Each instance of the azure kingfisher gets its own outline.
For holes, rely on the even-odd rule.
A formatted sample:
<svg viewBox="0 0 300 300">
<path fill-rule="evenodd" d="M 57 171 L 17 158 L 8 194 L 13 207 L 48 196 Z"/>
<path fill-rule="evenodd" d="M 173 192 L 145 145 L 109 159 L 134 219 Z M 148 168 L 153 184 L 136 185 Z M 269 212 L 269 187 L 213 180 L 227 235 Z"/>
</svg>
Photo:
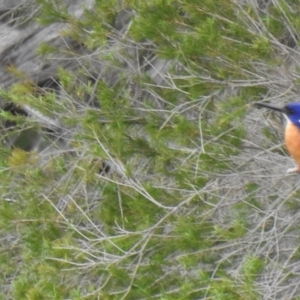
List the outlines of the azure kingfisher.
<svg viewBox="0 0 300 300">
<path fill-rule="evenodd" d="M 255 103 L 254 105 L 258 107 L 262 107 L 274 110 L 283 113 L 287 120 L 287 124 L 286 124 L 284 137 L 286 146 L 288 151 L 298 165 L 297 167 L 293 168 L 287 170 L 287 173 L 293 173 L 295 172 L 300 173 L 300 103 L 294 102 L 288 104 L 281 108 L 276 107 L 272 106 L 262 103 Z"/>
</svg>

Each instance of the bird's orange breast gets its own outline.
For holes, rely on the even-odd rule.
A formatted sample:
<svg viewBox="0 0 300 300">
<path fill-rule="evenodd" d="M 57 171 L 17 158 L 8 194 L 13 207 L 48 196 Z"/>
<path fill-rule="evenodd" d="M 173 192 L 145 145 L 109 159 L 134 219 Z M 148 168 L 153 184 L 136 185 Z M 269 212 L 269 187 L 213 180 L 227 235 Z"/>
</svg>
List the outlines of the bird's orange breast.
<svg viewBox="0 0 300 300">
<path fill-rule="evenodd" d="M 300 129 L 295 125 L 291 122 L 289 121 L 286 127 L 285 132 L 285 141 L 287 149 L 290 154 L 295 160 L 299 165 L 300 163 Z"/>
</svg>

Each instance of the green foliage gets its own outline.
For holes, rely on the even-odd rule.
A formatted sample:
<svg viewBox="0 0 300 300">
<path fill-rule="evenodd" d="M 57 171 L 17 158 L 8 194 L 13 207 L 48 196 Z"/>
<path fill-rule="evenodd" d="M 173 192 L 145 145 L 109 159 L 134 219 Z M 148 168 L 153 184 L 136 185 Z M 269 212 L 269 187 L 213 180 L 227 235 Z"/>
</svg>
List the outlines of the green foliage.
<svg viewBox="0 0 300 300">
<path fill-rule="evenodd" d="M 260 299 L 261 293 L 257 284 L 265 270 L 265 263 L 256 251 L 258 236 L 254 216 L 263 212 L 265 203 L 257 196 L 261 191 L 257 178 L 250 177 L 240 181 L 236 159 L 245 151 L 244 142 L 247 136 L 245 117 L 250 103 L 268 91 L 268 86 L 257 71 L 256 63 L 264 61 L 266 68 L 280 66 L 282 60 L 266 32 L 255 31 L 247 20 L 258 21 L 253 7 L 242 7 L 233 1 L 189 0 L 122 1 L 122 6 L 119 1 L 96 1 L 93 11 L 86 11 L 80 21 L 71 15 L 62 1 L 37 0 L 40 10 L 37 20 L 44 26 L 59 22 L 69 25 L 61 34 L 99 54 L 96 58 L 103 63 L 103 75 L 88 73 L 89 63 L 84 60 L 76 70 L 57 69 L 57 79 L 61 94 L 46 88 L 41 89 L 18 69 L 10 65 L 7 71 L 17 79 L 8 90 L 0 90 L 2 99 L 19 107 L 27 106 L 54 120 L 58 119 L 66 134 L 67 146 L 59 147 L 59 142 L 47 134 L 43 123 L 2 110 L 0 116 L 3 122 L 13 122 L 14 126 L 6 135 L 17 136 L 12 148 L 1 144 L 0 173 L 1 186 L 0 223 L 4 242 L 0 245 L 1 285 L 11 279 L 11 299 L 231 299 Z M 274 6 L 261 20 L 268 31 L 278 38 L 284 34 L 285 26 L 282 21 L 282 10 Z M 135 15 L 126 33 L 119 34 L 114 27 L 116 19 L 122 8 L 134 9 Z M 145 68 L 141 66 L 147 59 L 147 50 L 156 59 L 165 59 L 173 65 L 165 72 L 153 67 L 158 76 L 151 76 L 152 60 Z M 52 146 L 51 151 L 30 151 L 36 135 L 41 136 Z M 37 50 L 38 54 L 49 59 L 60 50 L 43 42 Z M 295 29 L 299 29 L 299 22 L 290 8 L 279 1 Z M 284 200 L 290 209 L 298 209 L 298 190 Z M 142 91 L 140 96 L 132 95 L 129 86 L 133 81 Z M 115 162 L 108 175 L 100 171 L 106 161 Z M 266 129 L 265 134 L 272 142 L 278 142 L 278 136 Z M 236 176 L 236 183 L 230 187 L 226 185 L 227 176 Z M 125 69 L 131 64 L 133 55 L 139 70 Z M 75 49 L 68 49 L 70 59 L 78 59 Z M 109 83 L 110 72 L 118 78 Z M 254 246 L 248 238 L 254 231 Z M 115 42 L 120 44 L 112 50 L 108 47 Z M 277 195 L 270 195 L 267 201 L 277 199 Z"/>
<path fill-rule="evenodd" d="M 37 49 L 37 53 L 42 56 L 44 57 L 48 57 L 50 56 L 51 58 L 51 54 L 53 54 L 57 53 L 57 49 L 53 46 L 44 42 L 42 44 L 41 42 Z"/>
<path fill-rule="evenodd" d="M 41 5 L 41 13 L 39 17 L 36 19 L 43 25 L 47 25 L 58 22 L 66 22 L 70 19 L 70 15 L 68 13 L 66 6 L 63 5 L 61 1 L 56 1 L 50 2 L 46 0 L 37 0 L 37 3 Z"/>
</svg>

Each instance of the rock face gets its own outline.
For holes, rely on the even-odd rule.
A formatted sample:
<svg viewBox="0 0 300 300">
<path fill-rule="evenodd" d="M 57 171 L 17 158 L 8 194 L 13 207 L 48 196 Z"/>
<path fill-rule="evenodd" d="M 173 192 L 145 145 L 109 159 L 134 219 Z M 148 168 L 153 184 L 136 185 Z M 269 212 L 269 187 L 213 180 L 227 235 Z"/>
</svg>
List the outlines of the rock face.
<svg viewBox="0 0 300 300">
<path fill-rule="evenodd" d="M 0 87 L 5 90 L 9 89 L 11 85 L 25 78 L 31 81 L 41 89 L 48 89 L 55 90 L 57 94 L 57 99 L 64 96 L 57 78 L 57 71 L 58 67 L 62 68 L 69 71 L 74 71 L 83 63 L 89 63 L 89 68 L 88 72 L 93 76 L 103 77 L 107 76 L 110 80 L 115 76 L 109 72 L 103 72 L 103 66 L 99 59 L 98 55 L 89 51 L 77 42 L 72 39 L 62 35 L 62 31 L 68 28 L 67 24 L 63 22 L 42 26 L 36 22 L 35 18 L 38 14 L 41 8 L 34 1 L 28 0 L 22 1 L 2 1 L 0 4 L 0 40 L 1 38 L 0 51 L 1 58 L 0 65 Z M 39 111 L 27 105 L 22 105 L 22 107 L 17 107 L 13 104 L 2 98 L 0 101 L 0 107 L 15 114 L 20 114 L 33 117 L 44 126 L 56 129 L 60 127 L 58 121 L 45 116 Z M 25 131 L 16 137 L 10 137 L 7 142 L 9 146 L 17 146 L 27 150 L 38 150 L 41 143 L 41 136 L 35 133 Z M 75 18 L 80 19 L 83 15 L 85 9 L 89 10 L 93 8 L 94 0 L 80 1 L 66 0 L 68 1 L 62 1 L 69 14 Z M 38 48 L 41 43 L 45 43 L 50 46 L 56 48 L 57 52 L 49 59 L 45 58 L 38 54 Z M 125 16 L 125 22 L 122 17 L 115 23 L 121 32 L 127 20 Z M 22 74 L 21 78 L 15 75 L 12 69 L 16 70 Z M 74 55 L 79 56 L 74 59 Z M 7 123 L 3 125 L 7 128 Z M 84 58 L 84 54 L 89 54 L 85 57 Z M 31 137 L 28 144 L 29 136 Z M 31 136 L 35 136 L 34 140 Z"/>
<path fill-rule="evenodd" d="M 78 53 L 84 52 L 74 40 L 62 36 L 61 31 L 67 28 L 67 24 L 63 23 L 56 23 L 45 26 L 38 24 L 35 19 L 41 8 L 34 1 L 28 0 L 22 1 L 2 1 L 0 5 L 0 37 L 1 41 L 0 50 L 1 59 L 0 66 L 0 87 L 5 90 L 9 89 L 11 85 L 25 78 L 33 82 L 37 87 L 41 88 L 54 89 L 59 93 L 59 84 L 56 79 L 57 77 L 57 68 L 60 67 L 70 70 L 74 69 L 80 62 L 74 59 L 70 59 L 65 53 L 71 49 Z M 56 121 L 46 117 L 40 112 L 29 106 L 16 107 L 15 105 L 2 98 L 0 101 L 0 106 L 14 114 L 20 114 L 32 116 L 44 125 L 49 126 L 53 126 L 58 125 Z M 40 135 L 25 131 L 18 136 L 13 138 L 11 136 L 7 142 L 9 146 L 15 145 L 26 150 L 36 149 L 36 145 L 40 145 Z M 92 9 L 94 0 L 80 1 L 67 0 L 62 2 L 69 14 L 76 18 L 82 17 L 85 9 Z M 38 54 L 38 48 L 41 43 L 45 43 L 58 49 L 54 57 L 50 59 L 46 59 Z M 12 69 L 17 70 L 22 74 L 21 78 L 15 75 Z M 31 136 L 35 136 L 34 140 Z"/>
<path fill-rule="evenodd" d="M 140 86 L 133 84 L 131 80 L 136 74 L 145 73 L 157 84 L 164 82 L 162 74 L 173 64 L 154 57 L 147 43 L 139 45 L 126 41 L 126 50 L 124 46 L 124 37 L 129 24 L 134 15 L 133 10 L 121 9 L 112 26 L 112 35 L 107 49 L 100 53 L 96 50 L 90 51 L 78 42 L 62 34 L 63 30 L 68 29 L 68 24 L 62 22 L 52 23 L 46 26 L 42 26 L 35 21 L 35 17 L 39 14 L 41 8 L 31 0 L 22 1 L 2 1 L 0 5 L 0 37 L 1 41 L 0 48 L 1 59 L 0 64 L 0 87 L 5 90 L 9 89 L 11 85 L 24 78 L 31 80 L 38 88 L 55 90 L 59 99 L 68 96 L 61 88 L 57 78 L 58 67 L 73 72 L 84 66 L 86 75 L 77 77 L 80 82 L 88 82 L 96 86 L 99 80 L 103 80 L 112 86 L 119 81 L 120 70 L 127 73 L 128 90 L 134 95 L 133 99 L 138 98 L 142 92 Z M 35 108 L 25 105 L 17 108 L 6 99 L 1 98 L 0 107 L 14 113 L 20 113 L 34 117 L 43 126 L 60 129 L 59 120 L 48 118 Z M 80 1 L 67 0 L 62 2 L 69 14 L 77 19 L 83 18 L 84 10 L 91 10 L 94 4 L 93 0 Z M 59 50 L 48 59 L 38 54 L 38 47 L 44 43 Z M 114 53 L 115 58 L 121 64 L 117 67 L 108 64 L 100 58 L 109 52 Z M 39 150 L 36 145 L 42 144 L 38 141 L 34 143 L 26 144 L 25 150 Z M 93 95 L 87 95 L 85 101 L 93 106 Z M 16 139 L 8 141 L 9 146 L 14 145 L 23 148 L 22 143 L 15 145 Z M 16 70 L 22 74 L 20 79 L 12 70 Z M 17 140 L 28 139 L 28 135 Z M 156 97 L 149 95 L 156 102 Z M 122 51 L 127 53 L 119 55 Z"/>
<path fill-rule="evenodd" d="M 16 80 L 14 76 L 7 71 L 7 67 L 12 66 L 23 72 L 30 77 L 37 83 L 43 82 L 50 78 L 55 76 L 58 65 L 65 67 L 72 67 L 75 63 L 68 60 L 61 53 L 57 55 L 56 59 L 50 62 L 40 57 L 37 53 L 37 47 L 44 42 L 54 46 L 61 50 L 75 47 L 73 42 L 62 37 L 61 32 L 66 26 L 66 24 L 54 24 L 44 27 L 41 26 L 31 19 L 38 13 L 39 8 L 30 1 L 26 1 L 2 1 L 0 8 L 1 18 L 0 37 L 2 42 L 0 46 L 1 60 L 0 70 L 1 82 L 1 87 L 6 88 L 12 84 Z M 82 1 L 64 1 L 69 13 L 79 18 L 83 14 L 84 8 Z M 92 7 L 93 1 L 88 0 L 83 3 L 87 9 Z"/>
</svg>

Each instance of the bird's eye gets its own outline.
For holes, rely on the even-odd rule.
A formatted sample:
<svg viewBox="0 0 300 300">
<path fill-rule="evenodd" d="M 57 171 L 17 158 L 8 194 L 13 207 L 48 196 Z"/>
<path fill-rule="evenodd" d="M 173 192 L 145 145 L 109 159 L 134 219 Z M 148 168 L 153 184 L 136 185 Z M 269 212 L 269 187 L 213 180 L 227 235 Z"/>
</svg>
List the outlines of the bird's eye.
<svg viewBox="0 0 300 300">
<path fill-rule="evenodd" d="M 285 106 L 287 107 L 284 107 L 285 113 L 288 115 L 293 115 L 295 113 L 294 110 L 289 107 Z"/>
</svg>

